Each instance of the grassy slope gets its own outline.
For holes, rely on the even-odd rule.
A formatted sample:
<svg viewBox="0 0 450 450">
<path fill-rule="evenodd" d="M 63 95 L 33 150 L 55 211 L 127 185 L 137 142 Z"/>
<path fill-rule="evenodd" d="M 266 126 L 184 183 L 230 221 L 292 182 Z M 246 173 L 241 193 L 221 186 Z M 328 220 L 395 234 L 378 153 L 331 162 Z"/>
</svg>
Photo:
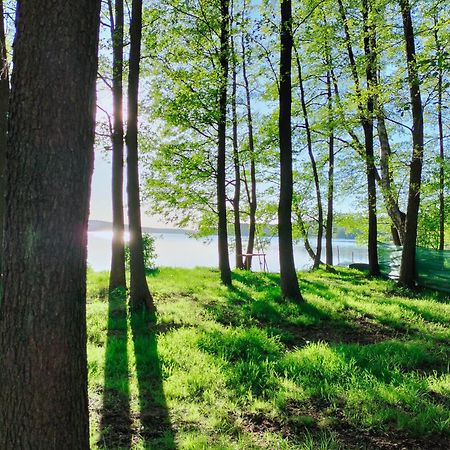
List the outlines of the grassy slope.
<svg viewBox="0 0 450 450">
<path fill-rule="evenodd" d="M 280 300 L 277 275 L 234 272 L 234 288 L 229 290 L 219 284 L 217 271 L 205 269 L 167 269 L 148 277 L 158 306 L 157 323 L 151 326 L 151 316 L 128 317 L 121 293 L 108 301 L 106 297 L 107 274 L 89 274 L 88 339 L 92 448 L 201 449 L 253 449 L 450 448 L 450 377 L 449 372 L 450 302 L 431 293 L 409 296 L 389 281 L 368 280 L 359 272 L 341 269 L 334 275 L 321 271 L 301 274 L 301 285 L 307 304 L 301 306 Z"/>
</svg>

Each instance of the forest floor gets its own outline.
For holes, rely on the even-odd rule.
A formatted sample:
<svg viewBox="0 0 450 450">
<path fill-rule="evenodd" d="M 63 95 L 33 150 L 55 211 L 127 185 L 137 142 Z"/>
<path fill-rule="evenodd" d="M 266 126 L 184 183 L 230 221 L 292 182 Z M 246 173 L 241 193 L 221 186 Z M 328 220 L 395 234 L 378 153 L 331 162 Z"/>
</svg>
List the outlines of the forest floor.
<svg viewBox="0 0 450 450">
<path fill-rule="evenodd" d="M 391 281 L 368 279 L 362 272 L 339 268 L 334 275 L 322 270 L 300 274 L 300 283 L 306 302 L 301 305 L 281 300 L 277 274 L 233 272 L 233 288 L 229 289 L 219 284 L 219 272 L 209 269 L 178 269 L 162 268 L 148 277 L 158 310 L 156 317 L 143 314 L 131 315 L 125 306 L 125 293 L 107 297 L 107 273 L 90 273 L 88 281 L 88 343 L 91 444 L 93 449 L 213 449 L 417 449 L 448 450 L 450 446 L 450 298 L 429 291 L 410 293 L 399 288 Z"/>
</svg>

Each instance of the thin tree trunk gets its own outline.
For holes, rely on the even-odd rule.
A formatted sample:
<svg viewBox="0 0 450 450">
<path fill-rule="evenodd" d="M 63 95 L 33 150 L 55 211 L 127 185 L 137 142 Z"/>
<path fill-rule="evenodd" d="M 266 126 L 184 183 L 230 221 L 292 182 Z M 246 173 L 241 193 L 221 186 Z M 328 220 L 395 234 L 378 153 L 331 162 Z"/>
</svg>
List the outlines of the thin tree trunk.
<svg viewBox="0 0 450 450">
<path fill-rule="evenodd" d="M 9 101 L 9 82 L 5 35 L 4 20 L 3 1 L 0 1 L 0 279 L 2 272 L 2 255 L 1 248 L 3 240 L 3 231 L 5 208 L 5 203 L 4 199 L 5 195 L 6 173 L 7 121 Z"/>
<path fill-rule="evenodd" d="M 126 141 L 127 147 L 127 180 L 128 210 L 130 241 L 130 307 L 134 310 L 141 310 L 147 308 L 151 310 L 155 309 L 152 296 L 147 283 L 144 262 L 140 204 L 138 158 L 138 101 L 141 39 L 142 31 L 142 0 L 133 0 L 130 30 L 130 46 L 128 88 L 128 115 Z"/>
<path fill-rule="evenodd" d="M 217 183 L 218 237 L 219 268 L 220 270 L 222 283 L 229 287 L 232 283 L 229 259 L 227 228 L 226 193 L 226 130 L 227 96 L 227 89 L 229 65 L 229 0 L 221 0 L 220 4 L 221 12 L 220 54 L 221 79 L 220 82 L 219 107 L 220 114 L 218 126 L 218 145 L 217 168 Z"/>
<path fill-rule="evenodd" d="M 292 31 L 292 6 L 290 0 L 282 0 L 281 5 L 281 23 L 280 42 L 281 46 L 280 59 L 279 117 L 280 163 L 280 195 L 278 211 L 279 251 L 281 292 L 283 297 L 299 302 L 303 301 L 300 291 L 296 272 L 293 251 L 292 220 L 293 181 L 292 158 L 292 139 L 291 118 L 292 98 L 291 73 L 293 38 Z"/>
<path fill-rule="evenodd" d="M 17 30 L 15 38 L 8 138 L 4 254 L 2 299 L 0 305 L 0 448 L 44 450 L 63 449 L 89 450 L 86 336 L 86 279 L 87 233 L 91 175 L 92 177 L 95 116 L 95 86 L 97 71 L 97 51 L 100 1 L 82 0 L 71 2 L 60 0 L 21 0 L 17 6 Z"/>
<path fill-rule="evenodd" d="M 346 15 L 342 0 L 338 0 L 339 11 L 343 25 L 345 36 L 345 41 L 352 75 L 355 87 L 359 117 L 364 134 L 365 146 L 364 144 L 365 154 L 368 198 L 367 196 L 368 208 L 368 247 L 369 273 L 373 276 L 379 275 L 379 270 L 377 248 L 377 227 L 376 204 L 376 171 L 374 162 L 373 139 L 373 115 L 374 109 L 373 98 L 373 94 L 368 95 L 367 106 L 363 106 L 363 101 L 360 82 L 355 59 Z M 364 39 L 365 54 L 368 59 L 366 73 L 369 90 L 372 89 L 373 75 L 373 61 L 370 60 L 371 56 L 370 48 L 366 48 L 369 39 L 367 27 L 367 19 L 364 25 L 366 31 Z M 368 8 L 367 0 L 362 0 L 363 12 Z"/>
<path fill-rule="evenodd" d="M 255 155 L 254 138 L 250 88 L 247 72 L 247 60 L 244 33 L 242 33 L 241 36 L 242 58 L 242 70 L 246 95 L 247 126 L 248 130 L 248 138 L 250 162 L 250 179 L 251 185 L 250 194 L 248 199 L 249 203 L 249 233 L 246 253 L 250 255 L 254 253 L 254 249 L 256 232 L 257 191 Z M 247 256 L 245 260 L 245 267 L 247 270 L 251 270 L 252 260 L 252 256 Z M 243 9 L 245 14 L 246 8 L 246 3 L 245 0 Z"/>
<path fill-rule="evenodd" d="M 294 46 L 295 53 L 298 72 L 300 92 L 300 98 L 304 121 L 304 125 L 306 133 L 308 153 L 312 168 L 313 173 L 313 177 L 316 195 L 318 214 L 317 249 L 315 255 L 313 266 L 313 269 L 318 269 L 320 265 L 321 261 L 323 230 L 323 210 L 319 178 L 316 161 L 314 156 L 313 149 L 311 132 L 305 96 L 301 64 L 299 56 L 296 47 Z"/>
<path fill-rule="evenodd" d="M 314 261 L 316 260 L 316 254 L 313 249 L 309 240 L 308 235 L 303 219 L 299 210 L 297 210 L 297 222 L 299 226 L 300 230 L 300 231 L 303 237 L 305 250 L 306 250 L 311 259 Z"/>
<path fill-rule="evenodd" d="M 376 65 L 375 50 L 371 46 L 371 35 L 375 32 L 371 23 L 369 23 L 369 4 L 368 0 L 362 0 L 364 36 L 364 49 L 366 60 L 367 101 L 366 104 L 367 112 L 362 121 L 364 128 L 366 155 L 367 184 L 368 196 L 368 213 L 369 224 L 368 243 L 369 273 L 373 276 L 380 276 L 380 270 L 378 260 L 377 235 L 376 187 L 375 172 L 374 147 L 374 126 L 373 122 L 374 114 L 374 91 L 376 80 Z"/>
<path fill-rule="evenodd" d="M 333 250 L 332 246 L 333 238 L 333 211 L 334 189 L 334 132 L 333 117 L 332 94 L 331 72 L 328 69 L 327 74 L 327 92 L 328 112 L 330 131 L 329 129 L 328 150 L 328 181 L 327 204 L 326 233 L 326 263 L 327 267 L 331 267 L 333 264 Z M 330 60 L 329 63 L 331 65 Z"/>
<path fill-rule="evenodd" d="M 404 239 L 405 229 L 405 213 L 400 210 L 396 193 L 393 172 L 391 162 L 391 155 L 392 153 L 388 134 L 385 122 L 385 117 L 383 105 L 379 101 L 379 97 L 378 92 L 380 83 L 377 73 L 377 46 L 376 31 L 373 24 L 369 33 L 367 45 L 370 50 L 372 61 L 374 67 L 372 76 L 374 108 L 377 121 L 377 129 L 380 147 L 380 167 L 381 175 L 379 182 L 388 214 L 392 221 L 393 225 L 392 235 L 395 244 L 401 245 Z M 367 23 L 367 16 L 365 20 Z"/>
<path fill-rule="evenodd" d="M 409 288 L 415 288 L 416 270 L 416 247 L 417 237 L 418 215 L 420 203 L 420 195 L 424 141 L 424 134 L 423 113 L 419 79 L 414 38 L 414 32 L 411 15 L 411 11 L 409 0 L 400 0 L 400 4 L 403 24 L 406 56 L 413 122 L 412 132 L 413 148 L 412 157 L 410 167 L 410 177 L 406 218 L 406 227 L 400 272 L 399 282 Z"/>
<path fill-rule="evenodd" d="M 113 223 L 112 253 L 109 286 L 110 292 L 119 287 L 126 287 L 125 266 L 124 229 L 123 190 L 123 176 L 124 130 L 122 113 L 123 99 L 123 58 L 124 36 L 124 7 L 123 0 L 115 0 L 115 21 L 113 14 L 111 0 L 109 0 L 110 6 L 113 53 L 113 77 L 112 88 L 113 100 L 114 122 L 112 141 L 112 201 Z"/>
<path fill-rule="evenodd" d="M 444 141 L 443 116 L 442 112 L 443 106 L 443 74 L 442 63 L 440 60 L 443 51 L 438 33 L 437 24 L 437 18 L 435 18 L 434 37 L 439 60 L 438 75 L 438 102 L 437 106 L 438 118 L 439 140 L 439 166 L 440 164 L 439 173 L 439 250 L 444 250 L 445 246 L 445 194 L 444 190 L 445 184 L 445 174 L 444 170 L 445 164 Z"/>
<path fill-rule="evenodd" d="M 237 90 L 237 81 L 236 58 L 233 38 L 231 38 L 231 44 L 232 72 L 232 94 L 231 98 L 232 114 L 232 130 L 233 152 L 233 160 L 235 176 L 235 185 L 233 203 L 234 221 L 236 261 L 236 268 L 243 269 L 244 267 L 242 252 L 242 239 L 240 213 L 241 184 L 240 161 L 238 138 L 238 123 L 236 102 Z"/>
</svg>

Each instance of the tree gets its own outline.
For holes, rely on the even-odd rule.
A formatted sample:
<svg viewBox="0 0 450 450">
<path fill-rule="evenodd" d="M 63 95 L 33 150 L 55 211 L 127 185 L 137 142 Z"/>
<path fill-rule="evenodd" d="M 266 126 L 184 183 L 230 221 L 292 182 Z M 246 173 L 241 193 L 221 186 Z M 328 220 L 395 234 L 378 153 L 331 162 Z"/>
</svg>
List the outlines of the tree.
<svg viewBox="0 0 450 450">
<path fill-rule="evenodd" d="M 412 157 L 410 165 L 410 175 L 406 221 L 405 237 L 403 247 L 399 281 L 402 284 L 410 288 L 414 288 L 416 276 L 416 247 L 417 235 L 418 215 L 420 203 L 420 193 L 424 144 L 424 132 L 423 113 L 420 86 L 420 82 L 416 57 L 414 29 L 411 14 L 411 8 L 408 0 L 400 0 L 400 5 L 403 24 L 405 46 L 408 74 L 408 81 L 410 92 L 410 98 L 413 123 L 412 132 L 413 146 Z"/>
<path fill-rule="evenodd" d="M 147 283 L 144 261 L 142 235 L 140 202 L 138 156 L 138 101 L 142 28 L 142 0 L 133 0 L 130 30 L 130 43 L 128 89 L 128 114 L 126 140 L 127 150 L 127 183 L 129 228 L 130 236 L 130 307 L 134 310 L 147 308 L 151 311 L 155 309 L 152 296 Z"/>
<path fill-rule="evenodd" d="M 290 0 L 281 0 L 280 61 L 279 108 L 279 134 L 280 156 L 280 193 L 278 211 L 279 252 L 280 268 L 280 277 L 281 289 L 283 297 L 298 301 L 303 301 L 300 291 L 296 272 L 293 252 L 292 221 L 293 180 L 292 159 L 292 140 L 291 117 L 292 100 L 291 71 L 293 42 L 292 27 L 292 5 Z"/>
<path fill-rule="evenodd" d="M 369 7 L 368 0 L 362 0 L 364 36 L 364 49 L 366 60 L 366 78 L 368 95 L 365 106 L 360 81 L 350 33 L 347 17 L 342 0 L 338 0 L 339 11 L 341 18 L 345 35 L 345 40 L 351 72 L 354 84 L 359 118 L 364 134 L 364 154 L 366 166 L 367 188 L 368 220 L 368 248 L 369 270 L 371 275 L 376 276 L 380 274 L 377 250 L 377 226 L 376 203 L 376 170 L 374 160 L 374 131 L 373 120 L 374 108 L 373 87 L 376 67 L 373 60 L 374 56 L 370 44 L 370 36 L 371 30 L 368 23 Z"/>
<path fill-rule="evenodd" d="M 112 194 L 113 228 L 111 268 L 110 275 L 109 288 L 110 292 L 117 288 L 126 286 L 125 267 L 124 224 L 123 193 L 123 174 L 124 130 L 122 113 L 123 99 L 123 58 L 124 36 L 124 7 L 123 0 L 115 0 L 115 14 L 113 11 L 112 4 L 112 0 L 109 0 L 113 53 L 113 75 L 112 86 L 114 117 L 112 141 Z"/>
<path fill-rule="evenodd" d="M 241 33 L 242 74 L 244 83 L 245 95 L 246 118 L 248 133 L 248 144 L 250 163 L 250 189 L 245 176 L 245 183 L 249 208 L 249 233 L 246 253 L 249 255 L 253 254 L 254 250 L 256 231 L 257 192 L 256 173 L 256 160 L 254 137 L 253 117 L 252 110 L 250 85 L 247 67 L 248 68 L 246 44 L 246 37 L 243 29 Z M 250 271 L 252 263 L 252 256 L 247 256 L 245 260 L 245 268 Z M 247 6 L 246 1 L 244 0 L 243 9 L 242 23 L 245 24 L 245 14 Z"/>
<path fill-rule="evenodd" d="M 229 0 L 220 0 L 221 17 L 220 40 L 220 57 L 219 55 L 221 74 L 219 92 L 219 111 L 218 134 L 217 175 L 217 200 L 218 222 L 218 240 L 219 266 L 222 282 L 226 285 L 231 285 L 231 273 L 229 259 L 227 229 L 226 198 L 226 132 L 227 110 L 227 89 L 229 65 L 229 29 L 230 25 L 229 10 Z"/>
<path fill-rule="evenodd" d="M 236 256 L 235 254 L 236 268 L 239 269 L 243 269 L 244 265 L 242 253 L 243 249 L 242 242 L 240 202 L 241 196 L 241 167 L 239 147 L 238 136 L 237 94 L 237 60 L 234 41 L 233 37 L 231 35 L 231 43 L 232 79 L 232 93 L 231 98 L 232 120 L 233 161 L 235 178 L 234 195 L 232 202 L 233 206 L 234 218 L 235 248 Z"/>
<path fill-rule="evenodd" d="M 323 230 L 323 209 L 319 177 L 316 160 L 313 151 L 313 147 L 312 136 L 307 106 L 306 102 L 302 71 L 302 67 L 299 55 L 297 49 L 294 47 L 296 59 L 300 92 L 300 99 L 304 122 L 304 128 L 306 133 L 308 153 L 313 173 L 313 177 L 317 203 L 318 219 L 317 238 L 316 251 L 313 260 L 313 269 L 318 269 L 320 265 L 321 261 Z"/>
<path fill-rule="evenodd" d="M 329 269 L 333 264 L 333 250 L 332 246 L 333 236 L 333 218 L 334 196 L 334 167 L 335 163 L 334 144 L 333 106 L 332 87 L 330 68 L 328 69 L 326 78 L 327 86 L 327 101 L 329 126 L 328 147 L 328 178 L 327 201 L 326 232 L 326 264 Z"/>
<path fill-rule="evenodd" d="M 5 206 L 4 202 L 6 175 L 6 157 L 7 135 L 7 120 L 9 97 L 9 85 L 8 68 L 6 50 L 6 44 L 3 14 L 3 1 L 0 1 L 0 247 L 3 240 L 3 232 L 4 212 Z M 2 272 L 2 256 L 0 250 L 0 277 Z"/>
<path fill-rule="evenodd" d="M 444 60 L 444 52 L 439 33 L 438 18 L 435 14 L 434 21 L 434 27 L 433 31 L 437 57 L 438 87 L 437 85 L 438 94 L 437 109 L 439 137 L 439 250 L 444 250 L 445 244 L 445 165 L 444 138 L 445 140 L 443 121 L 443 108 Z"/>
<path fill-rule="evenodd" d="M 89 449 L 86 342 L 86 251 L 90 185 L 93 163 L 95 89 L 100 1 L 24 0 L 18 3 L 8 135 L 3 289 L 0 313 L 0 449 Z"/>
</svg>

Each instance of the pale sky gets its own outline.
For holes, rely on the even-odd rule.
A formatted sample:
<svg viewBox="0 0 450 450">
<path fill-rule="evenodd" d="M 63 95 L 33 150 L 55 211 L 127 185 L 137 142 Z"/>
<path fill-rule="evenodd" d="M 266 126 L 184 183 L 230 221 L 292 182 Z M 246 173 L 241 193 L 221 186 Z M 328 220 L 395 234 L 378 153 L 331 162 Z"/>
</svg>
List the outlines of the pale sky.
<svg viewBox="0 0 450 450">
<path fill-rule="evenodd" d="M 112 222 L 111 177 L 112 166 L 110 161 L 111 157 L 111 151 L 106 156 L 104 152 L 96 150 L 95 155 L 94 170 L 92 182 L 91 200 L 90 207 L 90 220 L 102 220 Z M 169 227 L 156 217 L 152 217 L 145 213 L 145 210 L 143 206 L 141 213 L 143 227 Z M 125 176 L 124 191 L 124 199 L 126 199 L 126 178 Z M 128 222 L 125 210 L 125 222 Z"/>
<path fill-rule="evenodd" d="M 112 153 L 96 148 L 95 153 L 95 158 L 91 192 L 90 215 L 90 220 L 100 220 L 112 222 L 112 194 L 111 189 L 112 167 L 111 161 Z M 112 96 L 110 90 L 106 88 L 100 81 L 97 87 L 97 104 L 103 109 L 97 109 L 97 121 L 107 122 L 105 110 L 112 114 Z M 156 217 L 151 217 L 147 212 L 142 204 L 141 217 L 143 227 L 171 227 Z M 128 223 L 126 207 L 126 167 L 124 167 L 124 191 L 125 223 Z M 124 117 L 126 117 L 126 104 L 124 104 Z M 125 154 L 127 149 L 124 149 Z"/>
</svg>

